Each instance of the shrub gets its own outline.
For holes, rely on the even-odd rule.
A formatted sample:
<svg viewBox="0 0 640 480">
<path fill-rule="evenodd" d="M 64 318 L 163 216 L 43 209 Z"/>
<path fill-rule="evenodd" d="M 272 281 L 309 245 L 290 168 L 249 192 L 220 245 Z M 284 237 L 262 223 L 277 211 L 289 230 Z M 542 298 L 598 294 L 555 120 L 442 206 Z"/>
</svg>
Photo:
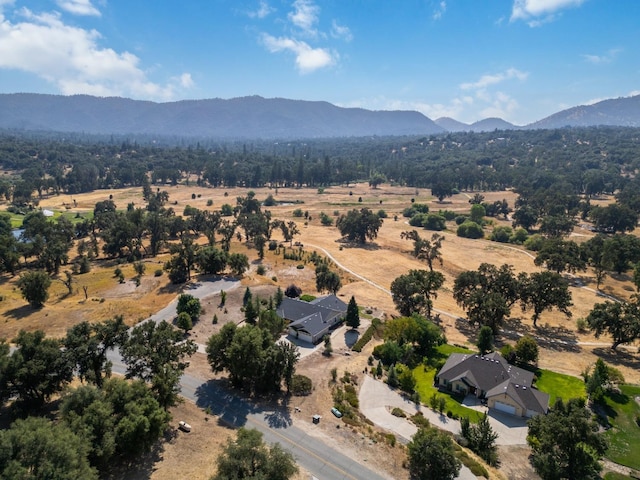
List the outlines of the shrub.
<svg viewBox="0 0 640 480">
<path fill-rule="evenodd" d="M 381 328 L 382 324 L 380 320 L 374 317 L 371 324 L 364 333 L 357 341 L 353 346 L 352 350 L 357 352 L 361 352 L 364 347 L 371 339 L 376 331 Z"/>
<path fill-rule="evenodd" d="M 429 213 L 431 214 L 427 214 L 425 219 L 423 222 L 423 228 L 430 230 L 441 231 L 446 228 L 446 218 L 438 214 Z"/>
<path fill-rule="evenodd" d="M 258 265 L 256 271 L 258 275 L 265 275 L 266 271 L 266 269 L 264 265 Z"/>
<path fill-rule="evenodd" d="M 542 235 L 538 234 L 534 234 L 529 237 L 524 243 L 525 249 L 532 251 L 539 251 L 542 247 L 545 241 L 545 239 Z"/>
<path fill-rule="evenodd" d="M 299 218 L 304 216 L 304 212 L 300 208 L 296 208 L 292 213 L 293 216 Z"/>
<path fill-rule="evenodd" d="M 513 232 L 512 228 L 508 226 L 499 226 L 494 228 L 489 237 L 490 240 L 495 241 L 501 243 L 509 243 L 512 236 Z"/>
<path fill-rule="evenodd" d="M 312 295 L 308 294 L 304 294 L 299 297 L 302 301 L 310 302 L 314 300 L 315 300 L 316 297 Z"/>
<path fill-rule="evenodd" d="M 416 214 L 410 218 L 409 223 L 411 226 L 418 227 L 422 227 L 426 221 L 427 217 L 427 214 L 424 214 L 418 213 Z"/>
<path fill-rule="evenodd" d="M 381 209 L 377 212 L 378 217 L 381 218 L 387 218 L 388 216 L 385 210 Z"/>
<path fill-rule="evenodd" d="M 457 230 L 457 236 L 466 238 L 475 239 L 483 238 L 484 234 L 483 230 L 481 226 L 475 222 L 470 221 L 466 221 L 460 225 Z"/>
<path fill-rule="evenodd" d="M 451 221 L 455 219 L 458 214 L 456 212 L 449 210 L 442 210 L 438 213 L 442 216 L 448 221 Z"/>
<path fill-rule="evenodd" d="M 460 225 L 465 222 L 468 218 L 469 217 L 462 215 L 458 215 L 460 216 L 455 217 L 455 223 L 458 225 Z"/>
<path fill-rule="evenodd" d="M 271 194 L 269 194 L 262 204 L 265 206 L 274 206 L 278 203 L 277 202 Z"/>
<path fill-rule="evenodd" d="M 386 435 L 385 433 L 385 440 L 389 446 L 394 447 L 396 444 L 396 437 L 395 435 L 391 433 L 387 433 Z"/>
<path fill-rule="evenodd" d="M 587 330 L 587 322 L 585 318 L 581 317 L 576 320 L 576 326 L 579 333 L 585 333 Z"/>
<path fill-rule="evenodd" d="M 186 205 L 184 209 L 183 215 L 186 216 L 192 216 L 197 214 L 198 210 L 198 209 L 189 205 Z"/>
<path fill-rule="evenodd" d="M 206 205 L 210 207 L 211 206 L 213 205 L 213 201 L 212 199 L 208 199 L 206 203 Z"/>
<path fill-rule="evenodd" d="M 522 227 L 518 228 L 517 228 L 509 240 L 510 243 L 521 245 L 522 244 L 526 241 L 529 235 L 528 231 Z"/>
<path fill-rule="evenodd" d="M 268 245 L 268 247 L 269 251 L 273 251 L 277 249 L 278 245 L 278 242 L 275 240 L 271 240 Z"/>
<path fill-rule="evenodd" d="M 157 277 L 158 277 L 162 276 L 163 272 L 163 270 L 161 269 L 156 269 L 154 272 L 154 276 Z"/>
<path fill-rule="evenodd" d="M 295 374 L 292 378 L 291 388 L 291 392 L 293 395 L 300 396 L 309 395 L 312 391 L 313 388 L 312 381 L 309 377 L 299 374 Z"/>
<path fill-rule="evenodd" d="M 394 407 L 391 412 L 391 414 L 397 417 L 404 418 L 406 418 L 406 414 L 402 409 L 398 407 Z"/>
<path fill-rule="evenodd" d="M 303 264 L 299 264 L 295 267 L 300 270 L 305 268 Z"/>
</svg>

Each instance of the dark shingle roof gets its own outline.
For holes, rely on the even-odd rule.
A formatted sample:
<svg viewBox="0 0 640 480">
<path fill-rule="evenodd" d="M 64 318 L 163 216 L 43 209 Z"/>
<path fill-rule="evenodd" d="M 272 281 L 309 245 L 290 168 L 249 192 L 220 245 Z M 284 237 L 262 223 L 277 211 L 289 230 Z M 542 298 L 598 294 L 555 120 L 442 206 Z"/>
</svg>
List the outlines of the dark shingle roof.
<svg viewBox="0 0 640 480">
<path fill-rule="evenodd" d="M 486 398 L 498 394 L 505 393 L 515 400 L 518 404 L 527 409 L 539 412 L 547 412 L 549 395 L 532 388 L 532 384 L 534 376 L 532 372 L 510 365 L 498 352 L 482 356 L 480 355 L 455 353 L 450 355 L 445 364 L 437 375 L 440 378 L 449 382 L 460 380 L 472 385 L 486 392 Z"/>
</svg>

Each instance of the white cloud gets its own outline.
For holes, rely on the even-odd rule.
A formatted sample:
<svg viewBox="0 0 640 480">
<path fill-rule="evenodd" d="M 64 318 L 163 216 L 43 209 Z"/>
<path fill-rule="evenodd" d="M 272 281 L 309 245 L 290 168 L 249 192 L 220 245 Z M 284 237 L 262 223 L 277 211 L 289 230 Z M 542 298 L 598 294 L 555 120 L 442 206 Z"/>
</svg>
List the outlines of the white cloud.
<svg viewBox="0 0 640 480">
<path fill-rule="evenodd" d="M 514 0 L 511 17 L 511 21 L 520 20 L 527 21 L 530 27 L 534 27 L 539 26 L 544 23 L 554 20 L 559 11 L 569 8 L 580 6 L 586 0 Z"/>
<path fill-rule="evenodd" d="M 309 73 L 319 69 L 333 65 L 336 61 L 336 55 L 325 49 L 319 48 L 313 48 L 305 42 L 291 38 L 282 37 L 277 38 L 267 34 L 263 34 L 262 39 L 264 44 L 270 52 L 274 53 L 284 51 L 289 51 L 295 54 L 296 66 L 301 73 Z"/>
<path fill-rule="evenodd" d="M 293 11 L 288 14 L 288 18 L 294 25 L 305 33 L 312 36 L 318 35 L 315 26 L 318 21 L 318 16 L 321 9 L 310 0 L 295 0 L 293 3 Z"/>
<path fill-rule="evenodd" d="M 24 21 L 12 23 L 0 13 L 0 69 L 18 70 L 34 74 L 54 85 L 64 94 L 76 94 L 80 93 L 103 96 L 130 96 L 137 98 L 168 100 L 174 96 L 176 84 L 160 85 L 149 80 L 146 74 L 139 66 L 140 61 L 138 57 L 128 52 L 118 53 L 112 49 L 99 46 L 101 35 L 97 30 L 88 30 L 65 24 L 57 13 L 35 14 L 24 7 L 18 12 Z M 179 86 L 186 87 L 189 83 L 189 77 L 184 77 Z"/>
<path fill-rule="evenodd" d="M 248 12 L 248 16 L 251 18 L 255 18 L 262 19 L 266 17 L 274 11 L 275 11 L 265 0 L 261 0 L 257 9 L 253 11 Z"/>
<path fill-rule="evenodd" d="M 611 49 L 603 55 L 585 54 L 581 56 L 588 62 L 595 64 L 604 64 L 612 62 L 615 58 L 621 51 L 621 49 Z"/>
<path fill-rule="evenodd" d="M 461 84 L 460 87 L 463 90 L 472 90 L 483 89 L 487 87 L 501 83 L 507 80 L 513 79 L 524 80 L 528 77 L 528 73 L 519 70 L 514 68 L 510 68 L 505 71 L 495 74 L 487 75 L 483 75 L 478 81 L 465 83 Z"/>
<path fill-rule="evenodd" d="M 181 87 L 186 88 L 190 88 L 194 86 L 194 82 L 190 73 L 183 73 L 178 77 L 174 77 L 171 79 Z"/>
<path fill-rule="evenodd" d="M 496 92 L 491 98 L 488 105 L 480 110 L 480 114 L 482 118 L 498 117 L 504 119 L 510 117 L 512 113 L 516 111 L 519 105 L 518 105 L 517 101 L 508 95 L 502 92 Z"/>
<path fill-rule="evenodd" d="M 446 1 L 441 1 L 436 8 L 433 13 L 432 18 L 435 20 L 440 20 L 446 11 Z"/>
<path fill-rule="evenodd" d="M 349 28 L 349 27 L 338 24 L 336 20 L 333 20 L 332 23 L 331 34 L 334 38 L 343 39 L 347 42 L 350 42 L 353 38 L 353 36 Z"/>
<path fill-rule="evenodd" d="M 57 0 L 56 2 L 60 8 L 68 12 L 76 15 L 89 16 L 100 16 L 101 14 L 99 10 L 93 5 L 92 6 L 91 0 Z"/>
</svg>

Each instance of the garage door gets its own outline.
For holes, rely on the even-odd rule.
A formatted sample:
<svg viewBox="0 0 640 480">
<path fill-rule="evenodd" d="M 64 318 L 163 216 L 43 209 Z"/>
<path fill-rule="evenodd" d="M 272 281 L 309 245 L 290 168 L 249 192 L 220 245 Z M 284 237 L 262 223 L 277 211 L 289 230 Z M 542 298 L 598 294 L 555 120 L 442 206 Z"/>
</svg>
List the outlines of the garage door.
<svg viewBox="0 0 640 480">
<path fill-rule="evenodd" d="M 516 408 L 513 406 L 500 402 L 495 401 L 494 408 L 497 410 L 508 413 L 514 415 L 516 414 Z"/>
</svg>

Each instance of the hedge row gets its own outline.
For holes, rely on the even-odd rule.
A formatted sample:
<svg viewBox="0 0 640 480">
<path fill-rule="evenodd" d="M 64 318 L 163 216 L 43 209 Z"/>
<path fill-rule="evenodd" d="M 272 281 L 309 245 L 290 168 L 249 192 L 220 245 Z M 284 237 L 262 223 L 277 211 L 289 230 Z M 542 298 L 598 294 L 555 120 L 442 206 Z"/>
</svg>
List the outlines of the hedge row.
<svg viewBox="0 0 640 480">
<path fill-rule="evenodd" d="M 374 334 L 380 327 L 382 324 L 381 320 L 377 318 L 374 318 L 371 324 L 364 333 L 353 346 L 352 350 L 357 352 L 361 352 L 365 345 L 370 341 Z"/>
</svg>

